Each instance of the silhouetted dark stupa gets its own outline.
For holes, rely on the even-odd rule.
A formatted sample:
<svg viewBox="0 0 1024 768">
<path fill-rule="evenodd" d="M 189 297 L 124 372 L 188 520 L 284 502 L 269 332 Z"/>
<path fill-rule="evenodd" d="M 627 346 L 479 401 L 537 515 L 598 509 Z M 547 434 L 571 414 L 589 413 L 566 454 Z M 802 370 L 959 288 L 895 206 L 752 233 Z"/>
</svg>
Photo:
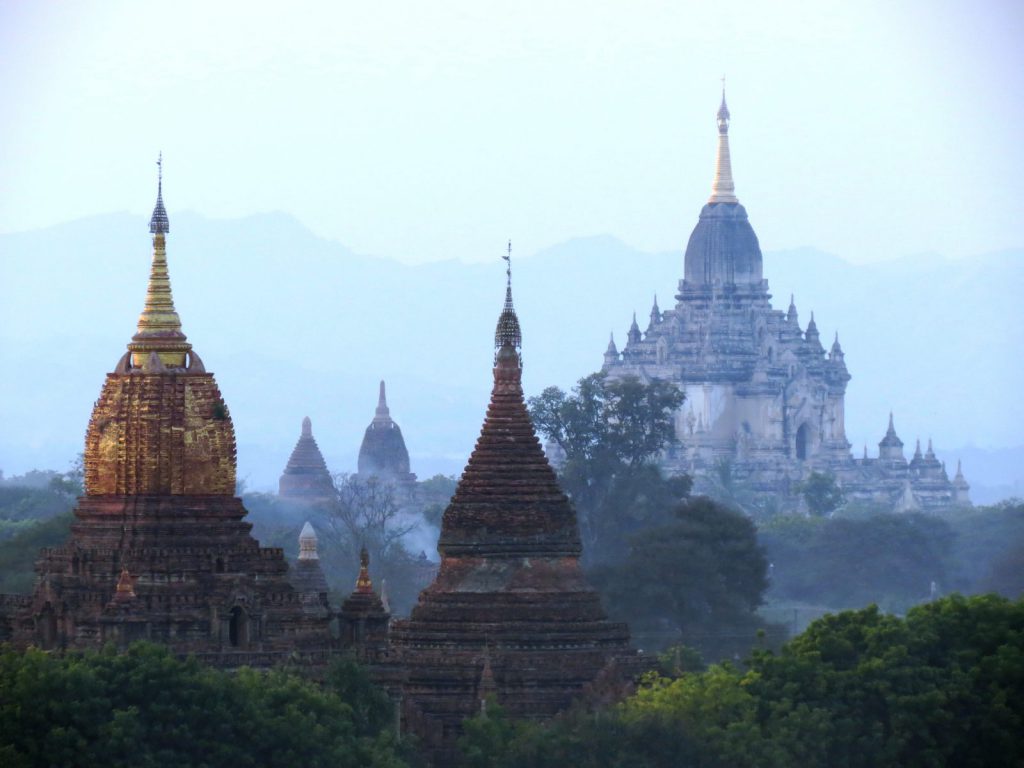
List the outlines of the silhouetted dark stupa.
<svg viewBox="0 0 1024 768">
<path fill-rule="evenodd" d="M 302 423 L 301 433 L 284 471 L 279 480 L 279 495 L 285 498 L 303 501 L 320 501 L 329 500 L 334 497 L 334 488 L 332 479 L 320 450 L 312 433 L 311 420 L 306 416 Z"/>
<path fill-rule="evenodd" d="M 358 457 L 358 474 L 363 478 L 376 477 L 381 479 L 405 483 L 413 483 L 417 477 L 410 471 L 410 459 L 400 427 L 391 417 L 386 397 L 385 381 L 381 380 L 379 387 L 379 396 L 374 418 L 365 431 Z"/>
<path fill-rule="evenodd" d="M 607 621 L 596 593 L 586 584 L 579 562 L 581 547 L 576 516 L 545 457 L 526 408 L 521 382 L 520 331 L 509 286 L 495 336 L 494 387 L 481 434 L 443 518 L 438 550 L 442 559 L 436 580 L 422 592 L 408 620 L 393 622 L 391 636 L 394 658 L 406 671 L 403 706 L 407 728 L 418 735 L 441 765 L 450 753 L 465 717 L 477 714 L 488 690 L 513 717 L 545 718 L 562 710 L 604 671 L 631 669 L 636 657 L 630 648 L 627 626 Z"/>
</svg>

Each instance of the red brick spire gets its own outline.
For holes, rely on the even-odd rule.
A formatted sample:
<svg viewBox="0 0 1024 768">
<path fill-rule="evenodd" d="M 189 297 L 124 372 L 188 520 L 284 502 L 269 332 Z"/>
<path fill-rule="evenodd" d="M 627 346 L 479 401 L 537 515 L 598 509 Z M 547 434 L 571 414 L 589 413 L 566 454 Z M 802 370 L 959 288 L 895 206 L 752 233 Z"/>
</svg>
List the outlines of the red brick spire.
<svg viewBox="0 0 1024 768">
<path fill-rule="evenodd" d="M 493 370 L 494 382 L 490 402 L 480 436 L 443 518 L 438 548 L 442 555 L 580 556 L 581 546 L 575 513 L 559 486 L 536 435 L 525 403 L 521 380 L 522 366 L 518 348 L 521 343 L 520 325 L 512 304 L 511 286 L 509 282 L 505 303 L 496 328 L 496 354 Z"/>
</svg>

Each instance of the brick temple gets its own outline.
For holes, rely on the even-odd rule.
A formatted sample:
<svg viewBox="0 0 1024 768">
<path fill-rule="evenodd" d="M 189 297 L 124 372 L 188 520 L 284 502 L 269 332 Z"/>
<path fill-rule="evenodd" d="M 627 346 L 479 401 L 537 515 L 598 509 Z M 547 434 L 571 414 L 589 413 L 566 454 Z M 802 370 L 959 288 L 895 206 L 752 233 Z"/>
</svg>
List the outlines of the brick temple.
<svg viewBox="0 0 1024 768">
<path fill-rule="evenodd" d="M 215 380 L 187 340 L 173 302 L 165 246 L 169 223 L 163 202 L 161 178 L 150 224 L 153 245 L 152 266 L 144 308 L 127 351 L 107 376 L 88 425 L 84 456 L 85 492 L 75 508 L 71 536 L 63 546 L 42 550 L 37 565 L 38 580 L 31 598 L 6 597 L 0 607 L 0 638 L 47 648 L 94 648 L 110 641 L 120 646 L 140 638 L 160 642 L 178 651 L 217 655 L 229 665 L 232 658 L 251 663 L 295 650 L 324 648 L 329 640 L 326 591 L 304 596 L 289 580 L 289 567 L 280 548 L 263 548 L 252 536 L 241 499 L 235 497 L 236 467 L 235 435 L 230 414 Z"/>
<path fill-rule="evenodd" d="M 332 477 L 312 432 L 312 425 L 309 417 L 305 417 L 302 422 L 300 436 L 290 456 L 286 466 L 279 480 L 279 496 L 295 501 L 314 503 L 328 501 L 334 498 L 334 487 Z"/>
<path fill-rule="evenodd" d="M 636 665 L 626 625 L 608 622 L 595 591 L 587 585 L 580 567 L 581 546 L 575 511 L 559 486 L 537 438 L 525 404 L 522 386 L 521 335 L 509 285 L 495 335 L 494 386 L 481 434 L 444 515 L 438 548 L 442 560 L 436 580 L 422 593 L 408 620 L 394 620 L 391 631 L 392 658 L 404 668 L 403 713 L 408 728 L 420 737 L 439 763 L 443 764 L 461 730 L 462 719 L 480 712 L 489 693 L 514 717 L 545 718 L 563 710 L 599 678 L 614 677 Z"/>
<path fill-rule="evenodd" d="M 448 764 L 465 717 L 481 712 L 492 695 L 514 717 L 549 718 L 586 692 L 605 693 L 627 686 L 639 666 L 625 625 L 609 622 L 580 568 L 581 546 L 576 517 L 543 452 L 526 409 L 522 387 L 521 335 L 509 285 L 495 335 L 494 386 L 480 437 L 443 518 L 439 545 L 441 567 L 407 620 L 392 621 L 386 596 L 373 590 L 365 547 L 355 589 L 337 610 L 330 606 L 314 528 L 307 522 L 299 537 L 299 557 L 290 568 L 280 548 L 264 548 L 254 539 L 236 488 L 235 435 L 230 413 L 216 383 L 185 336 L 172 297 L 165 246 L 169 223 L 162 201 L 162 178 L 149 228 L 153 237 L 152 267 L 144 309 L 127 350 L 107 377 L 89 423 L 85 449 L 85 489 L 77 504 L 70 538 L 61 546 L 40 551 L 37 582 L 31 596 L 0 596 L 0 642 L 59 650 L 85 649 L 146 639 L 224 667 L 304 663 L 321 672 L 334 653 L 353 653 L 393 698 L 404 729 L 416 735 L 436 765 Z M 399 480 L 412 478 L 401 432 L 390 418 L 382 382 L 377 414 L 366 436 Z M 292 478 L 323 477 L 323 462 L 307 418 L 290 464 Z M 315 484 L 296 481 L 294 489 L 313 489 Z"/>
</svg>

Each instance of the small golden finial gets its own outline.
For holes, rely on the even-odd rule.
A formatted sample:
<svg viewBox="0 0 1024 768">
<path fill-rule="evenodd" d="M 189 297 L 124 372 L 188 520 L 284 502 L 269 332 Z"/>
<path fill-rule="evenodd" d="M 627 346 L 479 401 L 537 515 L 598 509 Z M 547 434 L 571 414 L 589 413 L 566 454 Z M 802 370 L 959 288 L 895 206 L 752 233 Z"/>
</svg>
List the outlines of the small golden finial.
<svg viewBox="0 0 1024 768">
<path fill-rule="evenodd" d="M 121 573 L 116 586 L 115 599 L 119 601 L 124 601 L 132 599 L 136 596 L 134 590 L 133 580 L 127 567 L 123 565 Z"/>
<path fill-rule="evenodd" d="M 720 107 L 717 113 L 717 122 L 719 137 L 715 174 L 709 203 L 738 203 L 731 171 L 731 163 L 728 136 L 730 117 L 725 95 L 725 75 L 722 79 L 722 98 Z"/>
<path fill-rule="evenodd" d="M 369 555 L 365 545 L 361 548 L 360 555 L 360 569 L 356 584 L 356 591 L 360 593 L 373 593 L 372 582 L 368 573 L 369 561 Z"/>
<path fill-rule="evenodd" d="M 181 329 L 181 322 L 174 306 L 166 257 L 165 234 L 169 232 L 169 222 L 162 198 L 162 151 L 158 156 L 158 195 L 150 222 L 150 231 L 153 236 L 153 253 L 151 271 L 144 308 L 139 318 L 137 331 L 128 347 L 132 354 L 132 365 L 137 368 L 143 368 L 154 351 L 165 367 L 185 368 L 187 354 L 191 347 Z"/>
</svg>

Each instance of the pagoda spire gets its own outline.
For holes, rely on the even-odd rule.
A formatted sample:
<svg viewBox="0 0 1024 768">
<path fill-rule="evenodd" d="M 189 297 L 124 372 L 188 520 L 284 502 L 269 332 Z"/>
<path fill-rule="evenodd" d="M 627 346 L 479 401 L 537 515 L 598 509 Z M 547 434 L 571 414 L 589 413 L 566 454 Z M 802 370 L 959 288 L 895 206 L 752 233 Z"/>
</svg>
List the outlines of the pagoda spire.
<svg viewBox="0 0 1024 768">
<path fill-rule="evenodd" d="M 373 593 L 372 582 L 369 575 L 369 553 L 364 545 L 360 552 L 360 569 L 356 584 L 356 593 Z"/>
<path fill-rule="evenodd" d="M 507 245 L 507 253 L 501 257 L 506 263 L 506 293 L 504 305 L 496 326 L 495 335 L 495 362 L 507 346 L 513 351 L 519 360 L 519 365 L 521 369 L 521 353 L 522 337 L 520 324 L 513 305 L 511 282 L 511 239 Z"/>
<path fill-rule="evenodd" d="M 151 364 L 151 357 L 155 352 L 162 367 L 184 368 L 186 355 L 192 348 L 182 330 L 180 318 L 175 310 L 166 258 L 165 235 L 169 230 L 169 223 L 162 197 L 162 152 L 158 162 L 158 193 L 150 224 L 150 231 L 153 236 L 153 252 L 151 269 L 144 308 L 138 320 L 137 331 L 128 347 L 132 354 L 132 365 L 139 369 L 149 364 L 151 370 L 161 368 Z"/>
<path fill-rule="evenodd" d="M 728 134 L 730 115 L 726 101 L 723 76 L 722 98 L 720 107 L 717 114 L 717 122 L 719 135 L 715 174 L 711 194 L 707 203 L 724 203 L 735 204 L 739 202 L 735 194 L 735 188 L 732 175 Z"/>
<path fill-rule="evenodd" d="M 390 414 L 386 399 L 386 392 L 385 381 L 381 379 L 379 386 L 379 393 L 378 404 L 375 411 L 374 421 L 390 421 Z"/>
</svg>

